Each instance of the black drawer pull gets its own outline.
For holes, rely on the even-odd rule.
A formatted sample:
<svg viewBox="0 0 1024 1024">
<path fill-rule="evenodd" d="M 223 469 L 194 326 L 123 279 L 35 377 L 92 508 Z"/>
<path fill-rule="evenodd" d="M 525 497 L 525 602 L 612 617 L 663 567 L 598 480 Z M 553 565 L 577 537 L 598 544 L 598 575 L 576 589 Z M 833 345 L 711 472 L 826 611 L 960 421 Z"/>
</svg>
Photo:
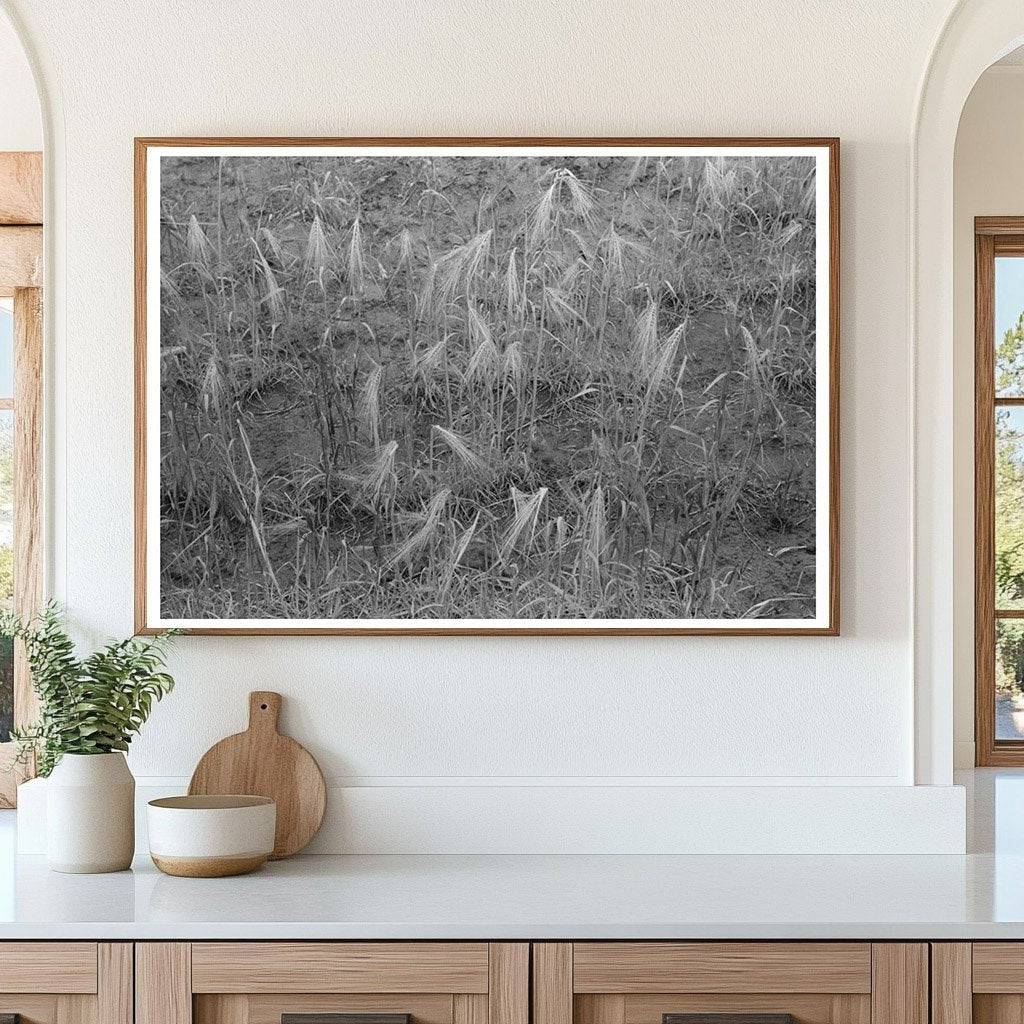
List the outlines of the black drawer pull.
<svg viewBox="0 0 1024 1024">
<path fill-rule="evenodd" d="M 792 1014 L 786 1013 L 664 1013 L 662 1019 L 662 1024 L 798 1024 Z"/>
<path fill-rule="evenodd" d="M 412 1015 L 407 1013 L 380 1013 L 357 1012 L 353 1013 L 286 1013 L 281 1015 L 281 1024 L 411 1024 Z M 8 1023 L 0 1020 L 0 1024 Z"/>
</svg>

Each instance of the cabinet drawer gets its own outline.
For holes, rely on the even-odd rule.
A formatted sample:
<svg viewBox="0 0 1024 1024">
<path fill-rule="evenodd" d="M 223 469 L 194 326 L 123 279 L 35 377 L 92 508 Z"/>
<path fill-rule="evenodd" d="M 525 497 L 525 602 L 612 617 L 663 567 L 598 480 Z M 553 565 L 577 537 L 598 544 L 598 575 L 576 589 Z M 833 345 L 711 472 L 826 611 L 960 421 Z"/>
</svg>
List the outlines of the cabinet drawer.
<svg viewBox="0 0 1024 1024">
<path fill-rule="evenodd" d="M 311 1018 L 337 1014 L 379 1015 L 408 1014 L 413 1024 L 454 1024 L 453 1005 L 460 1000 L 480 999 L 480 996 L 459 996 L 448 994 L 401 994 L 362 995 L 358 994 L 292 994 L 272 994 L 196 995 L 195 1002 L 195 1022 L 222 1022 L 225 1018 L 224 1008 L 230 1008 L 229 1019 L 243 1014 L 247 1024 L 281 1024 L 285 1016 L 306 1015 Z"/>
<path fill-rule="evenodd" d="M 534 944 L 533 963 L 534 1024 L 889 1024 L 928 1024 L 928 949 L 923 943 L 804 942 L 593 942 Z M 713 1014 L 714 1021 L 700 1020 Z"/>
<path fill-rule="evenodd" d="M 363 1021 L 342 1024 L 379 1024 L 366 1015 L 407 1016 L 409 1024 L 529 1024 L 529 946 L 525 943 L 436 942 L 203 942 L 199 943 L 141 943 L 136 946 L 137 1024 L 282 1024 L 283 1017 L 308 1017 L 308 1024 L 322 1024 L 325 1015 L 363 1015 Z"/>
<path fill-rule="evenodd" d="M 50 993 L 93 994 L 97 992 L 98 969 L 98 952 L 96 943 L 82 942 L 0 942 L 0 993 Z"/>
<path fill-rule="evenodd" d="M 0 1017 L 17 1016 L 23 1024 L 132 1024 L 133 949 L 129 943 L 51 942 L 0 942 Z"/>
</svg>

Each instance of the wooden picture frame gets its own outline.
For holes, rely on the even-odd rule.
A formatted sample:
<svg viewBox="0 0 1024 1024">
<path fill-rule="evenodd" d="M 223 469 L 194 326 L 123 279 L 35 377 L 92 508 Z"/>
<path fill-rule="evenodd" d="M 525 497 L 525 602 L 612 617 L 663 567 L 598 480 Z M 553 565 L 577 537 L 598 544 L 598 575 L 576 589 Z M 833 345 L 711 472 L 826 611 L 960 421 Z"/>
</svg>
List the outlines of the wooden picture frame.
<svg viewBox="0 0 1024 1024">
<path fill-rule="evenodd" d="M 840 234 L 839 139 L 833 138 L 509 138 L 505 137 L 295 138 L 145 138 L 135 139 L 135 521 L 135 612 L 137 633 L 153 633 L 172 625 L 193 633 L 211 635 L 627 635 L 803 635 L 834 636 L 839 633 L 839 384 Z M 818 299 L 815 389 L 815 542 L 802 546 L 815 558 L 814 615 L 791 620 L 766 618 L 718 619 L 484 619 L 262 619 L 174 618 L 160 614 L 160 584 L 155 572 L 160 550 L 153 509 L 153 443 L 160 452 L 150 393 L 154 384 L 153 355 L 160 336 L 150 337 L 151 322 L 160 309 L 159 268 L 150 267 L 161 245 L 152 228 L 161 218 L 159 186 L 149 189 L 163 158 L 179 155 L 294 155 L 295 150 L 337 155 L 387 154 L 405 157 L 430 153 L 485 155 L 556 153 L 568 157 L 613 152 L 634 158 L 685 155 L 718 156 L 733 159 L 794 153 L 816 157 L 815 282 Z"/>
</svg>

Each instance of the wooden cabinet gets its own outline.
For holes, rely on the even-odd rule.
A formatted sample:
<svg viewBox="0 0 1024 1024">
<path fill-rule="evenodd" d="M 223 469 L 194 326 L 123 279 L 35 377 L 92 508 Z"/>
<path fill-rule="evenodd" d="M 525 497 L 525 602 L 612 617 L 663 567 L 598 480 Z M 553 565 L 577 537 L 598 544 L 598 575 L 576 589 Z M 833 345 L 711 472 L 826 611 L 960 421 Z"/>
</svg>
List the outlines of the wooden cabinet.
<svg viewBox="0 0 1024 1024">
<path fill-rule="evenodd" d="M 974 943 L 933 943 L 931 947 L 932 963 L 932 1024 L 1016 1024 L 1024 1019 L 1024 942 L 978 942 Z"/>
<path fill-rule="evenodd" d="M 202 943 L 139 943 L 136 947 L 136 1024 L 281 1024 L 285 1014 L 295 1024 L 326 1014 L 410 1015 L 411 1024 L 529 1024 L 529 947 L 527 943 L 441 942 L 351 943 L 286 942 L 206 942 Z"/>
<path fill-rule="evenodd" d="M 132 1024 L 133 946 L 128 943 L 61 942 L 0 942 L 0 1016 L 14 1015 L 23 1024 Z"/>
<path fill-rule="evenodd" d="M 118 943 L 66 942 L 0 942 L 0 1015 L 19 1014 L 22 1024 L 973 1024 L 1019 1024 L 1024 1018 L 1024 943 L 943 944 L 844 942 L 587 942 L 581 943 L 469 942 L 163 942 Z M 685 1015 L 734 1015 L 703 1022 Z"/>
<path fill-rule="evenodd" d="M 922 943 L 647 942 L 539 943 L 533 946 L 533 1024 L 699 1024 L 694 1018 L 671 1021 L 671 1015 L 737 1014 L 733 1024 L 782 1024 L 783 1018 L 761 1016 L 791 1014 L 797 1024 L 928 1024 L 928 947 Z"/>
</svg>

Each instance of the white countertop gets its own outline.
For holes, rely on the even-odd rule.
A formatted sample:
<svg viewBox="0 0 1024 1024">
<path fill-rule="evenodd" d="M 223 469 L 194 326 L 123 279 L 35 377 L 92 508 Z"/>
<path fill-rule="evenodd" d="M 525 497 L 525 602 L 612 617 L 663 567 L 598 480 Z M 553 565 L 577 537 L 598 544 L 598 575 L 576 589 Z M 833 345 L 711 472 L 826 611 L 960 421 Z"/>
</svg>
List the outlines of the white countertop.
<svg viewBox="0 0 1024 1024">
<path fill-rule="evenodd" d="M 963 939 L 1024 938 L 1024 772 L 974 772 L 964 779 L 969 791 L 971 854 L 958 856 L 311 856 L 270 864 L 254 875 L 231 879 L 189 880 L 164 876 L 141 856 L 132 871 L 108 875 L 60 875 L 47 870 L 43 857 L 14 855 L 13 812 L 0 812 L 0 938 L 167 939 Z"/>
<path fill-rule="evenodd" d="M 218 880 L 187 880 L 165 876 L 141 861 L 134 871 L 102 876 L 72 876 L 49 873 L 41 857 L 21 858 L 0 884 L 0 938 L 189 939 L 607 939 L 1024 938 L 1024 856 L 966 856 L 832 857 L 578 856 L 457 856 L 301 857 L 271 865 L 251 876 Z"/>
</svg>

